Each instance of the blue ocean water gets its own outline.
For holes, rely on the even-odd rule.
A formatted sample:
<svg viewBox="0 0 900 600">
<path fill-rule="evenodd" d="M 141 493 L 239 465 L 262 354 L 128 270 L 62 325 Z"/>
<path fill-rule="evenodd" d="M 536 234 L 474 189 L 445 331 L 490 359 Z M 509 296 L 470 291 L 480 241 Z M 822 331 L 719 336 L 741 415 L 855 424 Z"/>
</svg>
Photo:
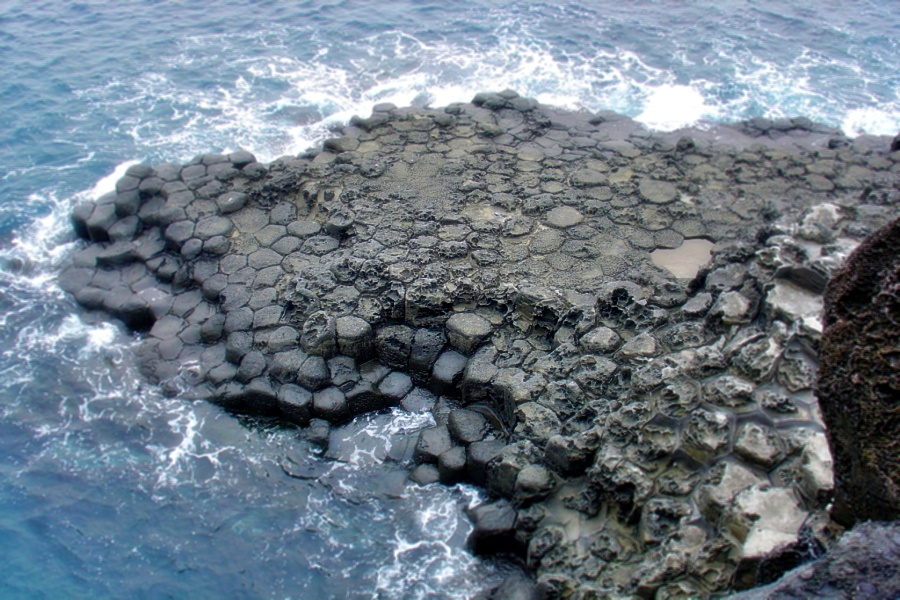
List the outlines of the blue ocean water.
<svg viewBox="0 0 900 600">
<path fill-rule="evenodd" d="M 465 509 L 480 493 L 471 487 L 404 486 L 402 468 L 384 457 L 427 421 L 401 412 L 359 419 L 338 436 L 355 439 L 323 457 L 293 430 L 267 421 L 239 421 L 211 405 L 164 398 L 137 376 L 129 354 L 130 337 L 114 325 L 85 316 L 54 284 L 55 265 L 75 247 L 66 216 L 77 199 L 101 194 L 132 161 L 184 161 L 199 153 L 247 148 L 263 160 L 303 151 L 356 113 L 366 115 L 375 102 L 437 106 L 470 99 L 477 91 L 511 88 L 542 101 L 574 109 L 621 111 L 658 130 L 762 116 L 807 116 L 853 134 L 895 134 L 900 128 L 900 6 L 893 0 L 803 1 L 513 2 L 509 0 L 460 2 L 346 0 L 185 2 L 88 0 L 77 2 L 4 0 L 0 10 L 0 598 L 309 598 L 457 598 L 469 596 L 513 567 L 477 560 L 465 551 Z"/>
</svg>

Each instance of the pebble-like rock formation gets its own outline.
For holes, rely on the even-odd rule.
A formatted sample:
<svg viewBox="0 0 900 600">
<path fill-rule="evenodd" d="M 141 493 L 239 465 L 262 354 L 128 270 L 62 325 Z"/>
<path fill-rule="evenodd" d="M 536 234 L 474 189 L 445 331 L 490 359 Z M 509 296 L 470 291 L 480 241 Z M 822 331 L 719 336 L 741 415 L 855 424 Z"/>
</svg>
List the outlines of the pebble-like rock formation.
<svg viewBox="0 0 900 600">
<path fill-rule="evenodd" d="M 861 244 L 850 256 L 845 266 L 830 282 L 825 295 L 825 329 L 820 350 L 821 366 L 817 391 L 835 462 L 836 497 L 835 518 L 848 525 L 859 521 L 900 519 L 900 217 Z"/>
<path fill-rule="evenodd" d="M 896 214 L 900 153 L 889 153 L 889 138 L 850 140 L 803 119 L 766 121 L 658 136 L 619 114 L 569 114 L 505 91 L 436 110 L 379 105 L 317 151 L 263 165 L 247 152 L 201 156 L 184 165 L 133 166 L 111 194 L 75 209 L 74 228 L 88 242 L 64 268 L 59 281 L 83 306 L 113 315 L 142 334 L 141 359 L 146 375 L 170 394 L 211 400 L 230 410 L 281 415 L 327 443 L 327 426 L 387 406 L 434 413 L 436 424 L 410 445 L 412 480 L 419 483 L 470 481 L 486 487 L 496 499 L 474 509 L 472 545 L 477 552 L 514 552 L 523 557 L 546 597 L 696 597 L 750 585 L 819 543 L 832 491 L 831 459 L 814 395 L 823 289 L 850 249 Z M 681 277 L 654 262 L 654 253 L 675 249 L 688 264 L 704 244 L 713 250 L 709 265 L 686 264 Z"/>
</svg>

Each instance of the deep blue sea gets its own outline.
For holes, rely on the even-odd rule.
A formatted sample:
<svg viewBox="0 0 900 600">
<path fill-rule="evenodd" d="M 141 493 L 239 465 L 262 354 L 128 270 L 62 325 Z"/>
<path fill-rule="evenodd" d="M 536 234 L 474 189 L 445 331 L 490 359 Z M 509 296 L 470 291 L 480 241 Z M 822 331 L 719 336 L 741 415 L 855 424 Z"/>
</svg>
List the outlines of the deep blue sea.
<svg viewBox="0 0 900 600">
<path fill-rule="evenodd" d="M 463 510 L 480 496 L 476 488 L 405 485 L 403 468 L 385 457 L 429 420 L 400 412 L 359 419 L 337 434 L 335 449 L 325 457 L 291 429 L 265 421 L 239 420 L 208 404 L 165 398 L 138 377 L 129 354 L 130 337 L 113 324 L 89 319 L 53 283 L 58 262 L 75 247 L 66 216 L 77 199 L 103 193 L 133 161 L 185 161 L 200 153 L 249 149 L 264 161 L 305 150 L 355 113 L 367 116 L 374 102 L 438 106 L 470 99 L 478 91 L 511 88 L 545 102 L 576 109 L 621 111 L 656 129 L 765 116 L 805 116 L 856 133 L 896 134 L 900 128 L 900 4 L 895 0 L 660 0 L 653 2 L 535 2 L 502 0 L 434 3 L 422 0 L 220 0 L 216 2 L 145 0 L 0 0 L 0 598 L 466 598 L 514 567 L 474 559 L 463 546 L 470 527 Z"/>
</svg>

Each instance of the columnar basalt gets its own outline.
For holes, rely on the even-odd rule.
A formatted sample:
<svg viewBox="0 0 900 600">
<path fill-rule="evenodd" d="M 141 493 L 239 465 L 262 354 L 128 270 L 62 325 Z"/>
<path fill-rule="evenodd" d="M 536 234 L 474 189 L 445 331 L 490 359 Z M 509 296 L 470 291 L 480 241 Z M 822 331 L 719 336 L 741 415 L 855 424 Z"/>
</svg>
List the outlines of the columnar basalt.
<svg viewBox="0 0 900 600">
<path fill-rule="evenodd" d="M 832 490 L 830 458 L 813 392 L 823 286 L 854 244 L 887 221 L 896 208 L 900 153 L 888 154 L 889 139 L 848 139 L 804 120 L 767 121 L 666 135 L 650 134 L 625 116 L 566 113 L 504 91 L 438 110 L 376 106 L 370 118 L 358 118 L 320 150 L 262 165 L 246 152 L 201 156 L 185 165 L 135 165 L 110 194 L 75 209 L 75 230 L 89 242 L 63 270 L 59 283 L 88 309 L 104 310 L 141 333 L 140 355 L 146 375 L 171 394 L 211 400 L 231 410 L 279 415 L 322 436 L 322 425 L 391 406 L 434 411 L 437 425 L 420 433 L 411 453 L 417 483 L 471 481 L 487 487 L 497 499 L 474 510 L 473 547 L 482 552 L 519 551 L 550 597 L 638 594 L 645 597 L 698 596 L 758 582 L 757 574 L 815 541 Z M 687 239 L 714 242 L 712 261 L 691 278 L 678 278 L 650 258 L 657 249 L 679 249 Z"/>
</svg>

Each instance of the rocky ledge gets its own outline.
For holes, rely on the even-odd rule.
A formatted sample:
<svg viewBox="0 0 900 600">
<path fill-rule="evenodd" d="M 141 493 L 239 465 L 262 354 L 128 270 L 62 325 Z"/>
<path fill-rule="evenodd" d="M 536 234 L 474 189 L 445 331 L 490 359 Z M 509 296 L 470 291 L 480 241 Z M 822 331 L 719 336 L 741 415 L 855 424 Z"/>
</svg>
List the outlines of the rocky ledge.
<svg viewBox="0 0 900 600">
<path fill-rule="evenodd" d="M 824 286 L 852 248 L 896 213 L 900 160 L 887 138 L 848 138 L 803 119 L 754 122 L 660 135 L 620 115 L 568 113 L 504 91 L 436 110 L 379 105 L 315 151 L 261 165 L 246 151 L 200 156 L 186 164 L 134 165 L 111 193 L 74 210 L 75 231 L 90 242 L 72 256 L 58 280 L 84 307 L 113 315 L 138 333 L 140 360 L 146 375 L 171 395 L 207 399 L 233 411 L 280 415 L 326 444 L 328 427 L 361 413 L 396 406 L 434 413 L 437 426 L 422 431 L 403 454 L 415 483 L 471 481 L 487 488 L 495 499 L 473 510 L 473 548 L 479 552 L 511 552 L 522 556 L 545 597 L 698 597 L 765 583 L 832 543 L 827 507 L 833 495 L 831 459 L 813 389 Z"/>
</svg>

